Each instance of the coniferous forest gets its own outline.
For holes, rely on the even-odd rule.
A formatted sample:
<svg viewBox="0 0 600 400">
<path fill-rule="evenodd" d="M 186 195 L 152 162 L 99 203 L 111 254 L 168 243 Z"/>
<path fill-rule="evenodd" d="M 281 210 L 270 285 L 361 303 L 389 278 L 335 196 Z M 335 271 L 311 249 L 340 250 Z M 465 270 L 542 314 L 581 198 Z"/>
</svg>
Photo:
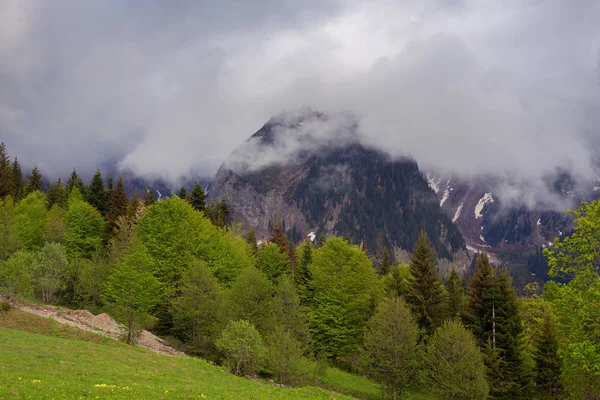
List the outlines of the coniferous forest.
<svg viewBox="0 0 600 400">
<path fill-rule="evenodd" d="M 280 222 L 275 221 L 269 242 L 258 244 L 254 232 L 245 232 L 231 220 L 227 203 L 207 204 L 201 184 L 158 201 L 149 189 L 128 196 L 123 178 L 103 177 L 99 170 L 89 182 L 84 182 L 74 170 L 65 182 L 58 179 L 42 191 L 44 178 L 38 168 L 22 172 L 19 160 L 0 145 L 0 291 L 1 297 L 108 313 L 124 325 L 123 342 L 135 344 L 142 329 L 150 330 L 186 353 L 225 366 L 233 375 L 263 376 L 289 387 L 309 385 L 319 364 L 331 365 L 375 380 L 381 387 L 381 398 L 400 399 L 417 390 L 442 399 L 597 399 L 600 392 L 600 202 L 583 203 L 575 213 L 576 223 L 571 236 L 556 239 L 543 253 L 553 276 L 563 278 L 540 287 L 530 284 L 519 297 L 508 272 L 492 265 L 486 254 L 478 255 L 469 280 L 453 271 L 444 282 L 436 269 L 438 254 L 424 231 L 418 237 L 408 264 L 398 264 L 387 249 L 380 260 L 372 258 L 367 252 L 339 237 L 295 243 L 289 239 Z"/>
</svg>

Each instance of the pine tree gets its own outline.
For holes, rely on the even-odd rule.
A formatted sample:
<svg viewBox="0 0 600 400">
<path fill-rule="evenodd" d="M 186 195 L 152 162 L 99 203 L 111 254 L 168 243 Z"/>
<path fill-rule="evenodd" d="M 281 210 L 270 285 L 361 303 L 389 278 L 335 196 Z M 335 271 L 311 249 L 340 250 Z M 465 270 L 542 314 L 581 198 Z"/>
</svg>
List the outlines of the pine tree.
<svg viewBox="0 0 600 400">
<path fill-rule="evenodd" d="M 407 302 L 411 305 L 419 326 L 428 336 L 443 321 L 444 313 L 444 291 L 436 269 L 436 257 L 433 249 L 425 233 L 421 232 L 413 250 L 410 267 L 411 273 L 414 278 L 407 296 Z"/>
<path fill-rule="evenodd" d="M 535 379 L 536 385 L 543 394 L 556 395 L 560 390 L 560 379 L 562 363 L 558 354 L 559 342 L 555 324 L 549 311 L 544 312 L 542 328 L 534 338 L 534 349 L 533 356 L 535 363 Z"/>
<path fill-rule="evenodd" d="M 269 241 L 277 245 L 282 253 L 288 255 L 288 242 L 287 237 L 280 221 L 279 218 L 276 218 L 271 235 L 270 239 Z"/>
<path fill-rule="evenodd" d="M 28 189 L 29 193 L 36 191 L 41 191 L 42 189 L 42 177 L 37 166 L 34 166 L 34 167 L 28 177 Z"/>
<path fill-rule="evenodd" d="M 392 263 L 390 257 L 387 247 L 385 247 L 383 253 L 380 274 L 380 275 L 384 276 L 388 274 Z"/>
<path fill-rule="evenodd" d="M 103 179 L 102 175 L 100 170 L 97 170 L 92 179 L 86 193 L 86 199 L 89 204 L 93 206 L 105 217 L 108 212 L 109 206 Z"/>
<path fill-rule="evenodd" d="M 47 195 L 48 205 L 48 209 L 51 209 L 55 204 L 62 208 L 66 207 L 68 196 L 67 192 L 63 185 L 60 176 L 55 183 L 51 184 L 48 190 Z"/>
<path fill-rule="evenodd" d="M 197 182 L 191 194 L 191 203 L 194 208 L 198 211 L 200 211 L 204 212 L 204 211 L 206 207 L 205 193 L 200 183 L 198 182 Z"/>
<path fill-rule="evenodd" d="M 77 187 L 81 193 L 84 197 L 86 193 L 86 189 L 84 184 L 82 180 L 78 175 L 75 169 L 74 169 L 71 174 L 68 180 L 67 179 L 66 187 L 67 193 L 70 194 L 73 189 L 73 188 Z"/>
<path fill-rule="evenodd" d="M 312 275 L 310 270 L 310 266 L 312 263 L 312 245 L 308 238 L 298 247 L 298 262 L 294 276 L 294 280 L 303 304 L 308 304 L 311 297 L 311 287 Z"/>
<path fill-rule="evenodd" d="M 317 239 L 317 245 L 318 247 L 322 247 L 325 244 L 327 240 L 326 236 L 322 233 L 320 233 Z"/>
<path fill-rule="evenodd" d="M 184 200 L 187 200 L 188 198 L 188 193 L 184 185 L 182 185 L 180 190 L 178 194 L 178 197 Z"/>
<path fill-rule="evenodd" d="M 464 290 L 459 276 L 454 267 L 449 276 L 446 287 L 448 295 L 448 313 L 451 318 L 460 318 L 463 316 L 465 309 L 465 301 Z"/>
<path fill-rule="evenodd" d="M 144 198 L 144 202 L 146 206 L 150 206 L 152 204 L 156 201 L 153 190 L 151 188 L 147 187 L 146 186 Z"/>
<path fill-rule="evenodd" d="M 466 317 L 468 326 L 473 333 L 480 346 L 485 350 L 489 342 L 491 344 L 494 331 L 493 319 L 494 309 L 493 298 L 495 275 L 486 253 L 477 256 L 476 261 L 475 271 L 470 283 L 470 290 L 467 307 L 467 313 Z"/>
<path fill-rule="evenodd" d="M 248 232 L 246 240 L 247 242 L 250 246 L 253 252 L 254 254 L 255 252 L 255 255 L 258 250 L 257 241 L 255 233 L 253 229 L 252 229 Z"/>
<path fill-rule="evenodd" d="M 24 182 L 21 167 L 17 157 L 14 158 L 11 168 L 12 172 L 11 171 L 12 177 L 12 192 L 13 198 L 17 201 L 23 197 L 24 191 Z"/>
<path fill-rule="evenodd" d="M 13 187 L 13 180 L 11 164 L 10 159 L 7 152 L 5 144 L 2 141 L 0 144 L 0 199 L 5 197 L 11 195 Z"/>
<path fill-rule="evenodd" d="M 117 221 L 120 216 L 126 215 L 129 207 L 129 201 L 127 195 L 125 191 L 124 184 L 122 177 L 120 177 L 117 183 L 117 185 L 112 192 L 112 195 L 109 207 L 109 211 L 107 215 L 107 229 L 109 234 L 112 234 L 114 230 L 117 226 Z"/>
<path fill-rule="evenodd" d="M 223 199 L 217 204 L 218 226 L 225 228 L 227 225 L 228 218 L 231 212 L 229 207 L 225 200 Z"/>
<path fill-rule="evenodd" d="M 113 182 L 113 178 L 112 174 L 110 174 L 108 180 L 107 185 L 106 187 L 108 191 L 112 192 L 114 188 Z"/>
</svg>

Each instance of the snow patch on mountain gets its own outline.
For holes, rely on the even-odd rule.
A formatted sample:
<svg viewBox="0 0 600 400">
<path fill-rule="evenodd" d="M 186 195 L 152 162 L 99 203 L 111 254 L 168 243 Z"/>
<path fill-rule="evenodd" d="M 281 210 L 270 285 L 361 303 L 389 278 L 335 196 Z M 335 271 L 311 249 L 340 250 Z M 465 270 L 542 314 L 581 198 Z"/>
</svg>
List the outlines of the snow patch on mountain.
<svg viewBox="0 0 600 400">
<path fill-rule="evenodd" d="M 440 189 L 439 185 L 440 183 L 441 178 L 437 178 L 437 177 L 433 175 L 427 174 L 427 181 L 430 188 L 437 194 L 439 193 Z"/>
<path fill-rule="evenodd" d="M 445 190 L 441 200 L 440 201 L 440 207 L 444 206 L 443 205 L 449 197 L 450 196 L 450 192 L 454 189 L 450 187 L 450 182 L 451 180 L 449 179 L 446 184 Z"/>
<path fill-rule="evenodd" d="M 537 221 L 537 226 L 540 226 L 541 224 L 541 219 L 540 217 Z"/>
<path fill-rule="evenodd" d="M 457 221 L 461 214 L 464 204 L 465 203 L 461 203 L 458 207 L 452 220 L 453 224 L 454 223 Z"/>
<path fill-rule="evenodd" d="M 485 193 L 484 195 L 479 201 L 475 207 L 474 211 L 475 219 L 478 219 L 484 216 L 482 212 L 485 206 L 485 205 L 490 204 L 494 202 L 494 199 L 491 193 Z"/>
<path fill-rule="evenodd" d="M 311 232 L 307 234 L 307 236 L 311 242 L 315 242 L 314 241 L 316 237 L 316 236 L 315 232 L 312 232 L 311 230 Z"/>
</svg>

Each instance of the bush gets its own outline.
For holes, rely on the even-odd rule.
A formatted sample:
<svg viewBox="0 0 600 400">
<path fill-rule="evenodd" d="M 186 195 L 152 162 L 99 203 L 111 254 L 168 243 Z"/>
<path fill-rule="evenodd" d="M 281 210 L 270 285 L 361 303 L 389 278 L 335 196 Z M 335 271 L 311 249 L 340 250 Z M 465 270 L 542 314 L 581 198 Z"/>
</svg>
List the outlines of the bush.
<svg viewBox="0 0 600 400">
<path fill-rule="evenodd" d="M 0 312 L 8 312 L 11 308 L 11 304 L 6 300 L 1 300 L 0 303 Z"/>
<path fill-rule="evenodd" d="M 253 375 L 259 371 L 264 352 L 264 347 L 262 338 L 260 334 L 253 324 L 246 320 L 241 320 L 237 321 L 231 321 L 222 332 L 220 338 L 216 341 L 217 348 L 225 355 L 225 359 L 228 370 L 236 375 Z"/>
<path fill-rule="evenodd" d="M 293 333 L 288 329 L 280 325 L 274 329 L 268 340 L 266 363 L 266 369 L 278 382 L 287 386 L 301 386 L 308 383 L 313 374 L 313 366 L 303 355 L 306 350 L 302 343 L 295 339 Z"/>
</svg>

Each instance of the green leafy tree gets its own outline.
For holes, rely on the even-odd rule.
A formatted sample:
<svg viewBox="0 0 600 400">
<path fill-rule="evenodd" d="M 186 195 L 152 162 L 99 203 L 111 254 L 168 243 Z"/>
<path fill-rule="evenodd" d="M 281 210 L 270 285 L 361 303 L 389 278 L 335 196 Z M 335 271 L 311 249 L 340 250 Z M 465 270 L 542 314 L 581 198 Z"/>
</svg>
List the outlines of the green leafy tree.
<svg viewBox="0 0 600 400">
<path fill-rule="evenodd" d="M 160 282 L 152 275 L 153 261 L 151 255 L 140 240 L 133 239 L 127 252 L 112 270 L 104 285 L 104 298 L 111 306 L 116 316 L 126 323 L 125 341 L 129 344 L 135 344 L 140 323 L 145 319 L 160 299 Z"/>
<path fill-rule="evenodd" d="M 195 262 L 184 274 L 179 296 L 175 298 L 172 304 L 174 322 L 180 332 L 182 339 L 186 341 L 195 352 L 204 355 L 214 346 L 219 325 L 221 301 L 221 295 L 218 281 L 214 278 L 206 264 L 202 262 Z"/>
<path fill-rule="evenodd" d="M 29 175 L 27 179 L 28 181 L 28 192 L 31 193 L 37 191 L 41 191 L 42 189 L 42 177 L 37 166 L 34 166 L 34 167 Z"/>
<path fill-rule="evenodd" d="M 484 358 L 472 334 L 457 320 L 451 320 L 444 323 L 441 327 L 437 328 L 428 342 L 424 359 L 424 379 L 425 387 L 430 388 L 431 392 L 445 399 L 464 399 L 483 400 L 487 398 L 489 390 L 485 372 Z"/>
<path fill-rule="evenodd" d="M 59 243 L 63 243 L 66 232 L 67 227 L 66 218 L 66 211 L 58 205 L 56 203 L 48 212 L 46 215 L 46 235 L 45 242 Z"/>
<path fill-rule="evenodd" d="M 50 210 L 54 205 L 58 205 L 59 207 L 66 208 L 67 201 L 68 197 L 68 194 L 62 183 L 61 177 L 58 180 L 50 185 L 47 193 L 48 207 Z"/>
<path fill-rule="evenodd" d="M 25 249 L 30 250 L 37 250 L 43 246 L 47 235 L 47 201 L 46 197 L 43 193 L 38 191 L 30 194 L 18 203 L 14 211 L 15 215 L 14 219 L 15 227 L 19 236 L 19 240 Z"/>
<path fill-rule="evenodd" d="M 253 229 L 251 229 L 248 233 L 246 239 L 246 240 L 250 247 L 252 251 L 255 255 L 258 251 L 258 247 L 257 242 L 256 235 Z"/>
<path fill-rule="evenodd" d="M 402 298 L 396 297 L 388 297 L 380 303 L 375 313 L 368 322 L 365 331 L 363 349 L 360 356 L 360 364 L 364 372 L 370 377 L 382 385 L 383 392 L 388 399 L 401 399 L 407 389 L 414 385 L 414 381 L 416 377 L 419 357 L 417 343 L 419 336 L 418 327 L 408 307 Z"/>
<path fill-rule="evenodd" d="M 76 187 L 74 188 L 69 198 L 68 209 L 65 216 L 66 220 L 66 229 L 64 242 L 69 254 L 73 258 L 90 258 L 102 244 L 104 240 L 103 229 L 104 221 L 98 211 L 93 207 L 81 199 L 81 195 Z"/>
<path fill-rule="evenodd" d="M 266 274 L 266 275 L 272 282 L 276 283 L 280 277 L 289 272 L 288 260 L 285 254 L 283 254 L 277 245 L 273 243 L 268 243 L 267 245 L 258 250 L 256 261 L 256 265 L 259 270 Z"/>
<path fill-rule="evenodd" d="M 32 266 L 32 275 L 36 293 L 39 294 L 43 302 L 49 303 L 57 299 L 58 293 L 66 288 L 67 279 L 70 267 L 65 247 L 57 243 L 48 243 L 38 252 L 35 255 Z"/>
<path fill-rule="evenodd" d="M 201 184 L 197 182 L 191 194 L 190 202 L 191 202 L 193 208 L 198 211 L 204 212 L 206 205 L 206 196 Z"/>
<path fill-rule="evenodd" d="M 462 318 L 465 311 L 465 298 L 464 289 L 460 278 L 454 267 L 453 267 L 447 281 L 446 288 L 448 295 L 448 313 L 451 318 Z"/>
<path fill-rule="evenodd" d="M 76 264 L 75 275 L 74 301 L 78 307 L 87 309 L 92 311 L 98 310 L 103 306 L 102 295 L 103 285 L 111 271 L 109 262 L 99 250 L 94 254 L 90 260 L 84 259 L 78 259 Z"/>
<path fill-rule="evenodd" d="M 109 204 L 109 209 L 108 213 L 106 217 L 107 223 L 107 231 L 109 235 L 113 234 L 116 227 L 117 221 L 120 217 L 126 215 L 128 211 L 129 207 L 129 200 L 125 191 L 124 183 L 122 177 L 120 177 L 117 183 L 117 185 L 112 192 Z"/>
<path fill-rule="evenodd" d="M 310 363 L 304 356 L 306 349 L 304 345 L 296 339 L 295 335 L 290 330 L 283 326 L 276 326 L 271 333 L 267 336 L 266 357 L 266 371 L 272 375 L 276 381 L 287 386 L 301 386 L 310 382 L 312 375 L 312 367 Z"/>
<path fill-rule="evenodd" d="M 241 271 L 241 272 L 235 281 L 225 294 L 225 315 L 230 320 L 238 320 L 243 319 L 252 323 L 260 332 L 264 333 L 268 331 L 270 324 L 270 313 L 269 306 L 271 302 L 272 290 L 272 286 L 266 275 L 253 267 L 249 267 Z"/>
<path fill-rule="evenodd" d="M 18 231 L 15 223 L 14 212 L 15 205 L 11 196 L 10 195 L 2 199 L 0 197 L 0 260 L 8 259 L 12 254 L 21 248 Z"/>
<path fill-rule="evenodd" d="M 21 297 L 28 297 L 33 296 L 33 276 L 32 266 L 34 263 L 35 256 L 33 252 L 20 250 L 15 253 L 7 260 L 0 263 L 0 292 L 6 297 L 18 296 Z"/>
<path fill-rule="evenodd" d="M 220 337 L 216 343 L 218 348 L 225 356 L 226 364 L 230 372 L 236 375 L 252 375 L 260 371 L 265 350 L 261 335 L 251 322 L 243 319 L 238 321 L 231 321 L 222 332 Z"/>
<path fill-rule="evenodd" d="M 410 265 L 410 270 L 413 277 L 409 291 L 406 296 L 407 301 L 410 305 L 416 317 L 417 322 L 421 330 L 427 335 L 431 333 L 435 327 L 439 326 L 445 317 L 444 302 L 445 302 L 443 285 L 439 278 L 436 268 L 436 257 L 433 249 L 425 233 L 421 232 L 417 241 L 414 247 Z"/>
<path fill-rule="evenodd" d="M 109 208 L 108 199 L 106 195 L 106 190 L 102 176 L 101 171 L 97 170 L 92 179 L 88 187 L 86 194 L 86 201 L 95 208 L 104 216 L 108 213 Z"/>
<path fill-rule="evenodd" d="M 309 316 L 310 327 L 315 346 L 319 353 L 326 357 L 334 359 L 340 359 L 357 351 L 362 339 L 365 323 L 370 314 L 372 306 L 381 293 L 381 288 L 371 261 L 366 254 L 357 247 L 340 238 L 331 238 L 324 245 L 313 252 L 313 261 L 310 267 L 312 276 L 313 300 L 310 307 Z"/>
</svg>

